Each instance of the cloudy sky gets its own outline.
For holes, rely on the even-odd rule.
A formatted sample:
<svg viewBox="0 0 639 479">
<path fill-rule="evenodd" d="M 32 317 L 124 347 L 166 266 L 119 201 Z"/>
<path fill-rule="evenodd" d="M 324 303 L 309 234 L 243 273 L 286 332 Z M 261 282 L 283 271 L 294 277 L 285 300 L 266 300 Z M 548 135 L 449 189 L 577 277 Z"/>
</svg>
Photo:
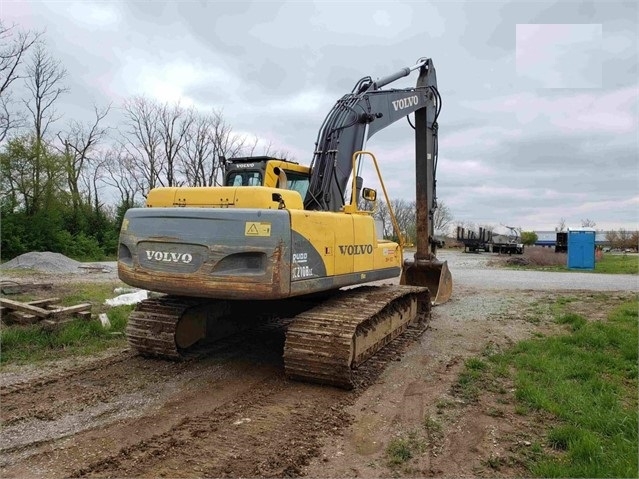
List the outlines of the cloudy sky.
<svg viewBox="0 0 639 479">
<path fill-rule="evenodd" d="M 553 230 L 563 217 L 568 227 L 580 227 L 582 218 L 595 221 L 598 229 L 636 229 L 639 221 L 638 64 L 639 12 L 636 2 L 595 1 L 473 2 L 378 1 L 208 2 L 46 1 L 0 0 L 0 18 L 26 29 L 46 30 L 46 41 L 51 53 L 67 67 L 70 92 L 58 105 L 65 118 L 90 119 L 93 103 L 118 105 L 127 97 L 142 94 L 163 101 L 179 101 L 205 111 L 220 108 L 235 131 L 257 136 L 288 152 L 300 163 L 309 163 L 318 129 L 334 103 L 363 76 L 383 77 L 424 57 L 433 58 L 443 102 L 439 132 L 438 198 L 450 207 L 455 220 L 478 224 L 519 226 L 526 230 Z M 380 158 L 382 171 L 392 197 L 414 200 L 413 133 L 409 125 L 403 120 L 373 136 L 367 147 Z M 417 79 L 415 75 L 394 83 L 393 87 L 411 87 Z"/>
</svg>

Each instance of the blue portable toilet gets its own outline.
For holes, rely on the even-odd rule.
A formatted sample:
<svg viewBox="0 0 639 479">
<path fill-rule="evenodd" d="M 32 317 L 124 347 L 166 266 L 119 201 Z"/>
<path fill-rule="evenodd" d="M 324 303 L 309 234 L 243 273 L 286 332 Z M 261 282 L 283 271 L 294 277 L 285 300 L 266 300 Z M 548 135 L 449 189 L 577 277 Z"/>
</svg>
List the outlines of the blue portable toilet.
<svg viewBox="0 0 639 479">
<path fill-rule="evenodd" d="M 595 269 L 595 230 L 568 230 L 568 237 L 567 266 L 570 269 Z"/>
</svg>

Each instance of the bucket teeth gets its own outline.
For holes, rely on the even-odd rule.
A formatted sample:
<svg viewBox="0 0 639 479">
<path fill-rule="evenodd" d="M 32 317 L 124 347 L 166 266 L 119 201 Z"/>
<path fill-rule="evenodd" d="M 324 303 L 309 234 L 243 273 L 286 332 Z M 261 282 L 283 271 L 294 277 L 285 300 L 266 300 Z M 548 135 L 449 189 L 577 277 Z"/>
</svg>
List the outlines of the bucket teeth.
<svg viewBox="0 0 639 479">
<path fill-rule="evenodd" d="M 442 262 L 435 260 L 430 260 L 426 261 L 420 260 L 410 261 L 408 260 L 404 262 L 400 279 L 400 285 L 406 285 L 426 287 L 430 290 L 433 305 L 443 304 L 449 300 L 452 294 L 453 284 L 452 276 L 449 269 L 446 261 Z"/>
</svg>

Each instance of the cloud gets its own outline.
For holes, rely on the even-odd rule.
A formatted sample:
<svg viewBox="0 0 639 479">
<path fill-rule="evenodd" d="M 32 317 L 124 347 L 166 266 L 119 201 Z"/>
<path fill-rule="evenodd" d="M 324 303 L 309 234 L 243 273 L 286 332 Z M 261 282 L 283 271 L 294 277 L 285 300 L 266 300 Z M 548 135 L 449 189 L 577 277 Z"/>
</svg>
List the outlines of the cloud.
<svg viewBox="0 0 639 479">
<path fill-rule="evenodd" d="M 199 62 L 181 58 L 177 58 L 163 62 L 149 60 L 142 51 L 132 55 L 130 49 L 126 55 L 121 55 L 123 68 L 123 74 L 118 78 L 123 92 L 148 96 L 161 102 L 180 103 L 186 106 L 196 105 L 196 100 L 189 95 L 189 90 L 201 87 L 216 89 L 223 85 L 228 95 L 233 94 L 232 85 L 238 84 L 230 71 L 213 65 L 205 65 Z"/>
<path fill-rule="evenodd" d="M 539 87 L 546 88 L 600 88 L 602 84 L 602 24 L 517 24 L 516 29 L 516 63 L 517 73 L 520 77 Z"/>
<path fill-rule="evenodd" d="M 115 30 L 121 23 L 121 13 L 117 3 L 113 3 L 109 4 L 105 3 L 72 2 L 67 4 L 61 4 L 65 13 L 78 24 L 83 25 L 87 29 L 96 29 Z"/>
<path fill-rule="evenodd" d="M 3 2 L 1 16 L 29 28 L 47 29 L 47 45 L 68 70 L 70 93 L 55 106 L 64 119 L 91 118 L 93 100 L 102 105 L 139 94 L 195 107 L 203 112 L 218 109 L 235 132 L 261 139 L 258 146 L 290 151 L 298 162 L 310 163 L 318 130 L 333 105 L 363 76 L 381 77 L 413 64 L 418 57 L 430 56 L 434 61 L 444 102 L 439 131 L 438 194 L 457 218 L 485 224 L 517 224 L 528 228 L 551 229 L 562 216 L 578 224 L 581 216 L 629 228 L 637 223 L 636 193 L 639 189 L 638 88 L 637 4 L 632 2 L 553 2 L 544 1 L 440 3 L 390 1 L 370 2 L 167 2 L 163 3 L 109 2 Z M 368 145 L 377 155 L 391 197 L 411 200 L 414 196 L 414 131 L 402 120 L 375 135 Z M 393 83 L 392 88 L 414 87 L 415 75 Z M 372 183 L 372 165 L 365 166 L 365 183 Z M 116 107 L 108 119 L 118 128 Z"/>
<path fill-rule="evenodd" d="M 536 131 L 553 131 L 564 134 L 576 134 L 595 131 L 622 134 L 636 132 L 638 124 L 637 110 L 639 95 L 639 83 L 634 86 L 616 89 L 611 91 L 597 91 L 590 93 L 570 93 L 561 95 L 527 92 L 493 98 L 489 100 L 474 100 L 462 102 L 463 106 L 474 111 L 492 115 L 499 114 L 508 115 L 514 125 L 523 125 Z"/>
</svg>

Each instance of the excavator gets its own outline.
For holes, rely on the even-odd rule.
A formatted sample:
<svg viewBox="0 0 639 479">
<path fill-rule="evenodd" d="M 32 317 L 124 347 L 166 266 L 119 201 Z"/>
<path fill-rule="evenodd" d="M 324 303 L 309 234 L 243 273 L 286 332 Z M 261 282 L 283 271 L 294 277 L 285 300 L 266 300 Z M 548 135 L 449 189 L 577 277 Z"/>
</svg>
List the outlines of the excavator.
<svg viewBox="0 0 639 479">
<path fill-rule="evenodd" d="M 352 389 L 355 370 L 411 325 L 429 316 L 431 305 L 447 302 L 452 292 L 452 278 L 446 262 L 437 261 L 432 217 L 436 208 L 437 120 L 442 106 L 432 59 L 422 58 L 413 65 L 375 81 L 369 76 L 359 79 L 352 91 L 338 100 L 320 127 L 310 167 L 269 156 L 224 159 L 224 186 L 154 188 L 148 193 L 145 207 L 128 209 L 123 220 L 119 241 L 118 272 L 120 279 L 130 285 L 162 294 L 139 303 L 129 317 L 126 333 L 131 348 L 143 355 L 172 359 L 184 358 L 200 345 L 231 335 L 252 323 L 278 318 L 289 318 L 284 349 L 285 374 L 288 378 Z M 404 260 L 401 235 L 392 216 L 399 242 L 384 239 L 370 211 L 360 210 L 362 200 L 376 204 L 377 190 L 363 187 L 362 164 L 371 161 L 390 206 L 375 154 L 365 150 L 366 141 L 375 133 L 406 116 L 415 133 L 416 209 L 417 236 L 415 258 Z M 417 87 L 397 89 L 383 87 L 418 70 Z M 381 283 L 399 277 L 399 284 Z M 414 126 L 408 115 L 414 114 Z"/>
</svg>

